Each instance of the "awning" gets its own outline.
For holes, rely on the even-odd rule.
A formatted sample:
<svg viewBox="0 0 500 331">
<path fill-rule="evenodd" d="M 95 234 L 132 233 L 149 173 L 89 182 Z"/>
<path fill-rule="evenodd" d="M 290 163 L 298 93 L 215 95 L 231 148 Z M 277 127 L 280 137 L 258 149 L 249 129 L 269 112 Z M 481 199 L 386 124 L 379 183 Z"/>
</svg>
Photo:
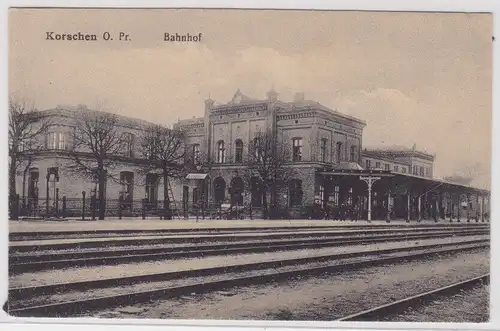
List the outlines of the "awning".
<svg viewBox="0 0 500 331">
<path fill-rule="evenodd" d="M 349 170 L 339 169 L 341 170 L 325 171 L 319 171 L 318 174 L 325 176 L 377 176 L 390 177 L 394 176 L 390 171 L 382 170 Z"/>
<path fill-rule="evenodd" d="M 200 180 L 205 179 L 208 175 L 209 174 L 197 173 L 191 173 L 186 176 L 186 179 L 191 179 Z"/>
</svg>

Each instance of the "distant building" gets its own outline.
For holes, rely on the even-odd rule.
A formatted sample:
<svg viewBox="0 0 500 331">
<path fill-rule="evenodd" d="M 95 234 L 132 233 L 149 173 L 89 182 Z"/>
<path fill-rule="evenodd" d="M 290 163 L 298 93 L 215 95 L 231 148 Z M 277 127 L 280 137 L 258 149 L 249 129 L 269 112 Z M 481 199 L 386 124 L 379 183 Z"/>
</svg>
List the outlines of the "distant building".
<svg viewBox="0 0 500 331">
<path fill-rule="evenodd" d="M 396 147 L 380 149 L 364 149 L 361 154 L 363 160 L 362 165 L 367 169 L 377 169 L 390 171 L 396 173 L 407 174 L 422 177 L 433 178 L 433 165 L 435 156 L 425 152 L 417 150 L 415 144 L 412 148 Z"/>
</svg>

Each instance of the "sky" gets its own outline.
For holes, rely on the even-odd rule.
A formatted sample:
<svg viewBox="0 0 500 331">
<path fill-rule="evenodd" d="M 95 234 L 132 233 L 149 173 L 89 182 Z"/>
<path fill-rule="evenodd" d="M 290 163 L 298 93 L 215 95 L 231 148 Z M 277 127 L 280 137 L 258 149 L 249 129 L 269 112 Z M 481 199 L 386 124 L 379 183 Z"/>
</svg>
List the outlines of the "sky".
<svg viewBox="0 0 500 331">
<path fill-rule="evenodd" d="M 399 145 L 421 149 L 436 155 L 434 174 L 437 178 L 456 174 L 474 177 L 473 186 L 490 188 L 492 96 L 492 14 L 374 12 L 241 10 L 55 9 L 11 9 L 9 16 L 9 94 L 32 101 L 38 109 L 54 108 L 59 105 L 103 105 L 109 111 L 167 125 L 174 123 L 179 119 L 203 116 L 204 100 L 210 97 L 220 103 L 228 102 L 238 88 L 251 98 L 264 99 L 267 91 L 273 86 L 282 101 L 291 101 L 295 92 L 304 92 L 305 98 L 367 121 L 363 136 L 363 147 Z M 97 34 L 98 42 L 46 40 L 46 32 Z M 165 32 L 172 34 L 202 34 L 201 43 L 177 44 L 163 41 Z M 119 32 L 129 34 L 129 41 L 118 41 Z M 114 41 L 103 41 L 103 32 L 109 32 Z"/>
</svg>

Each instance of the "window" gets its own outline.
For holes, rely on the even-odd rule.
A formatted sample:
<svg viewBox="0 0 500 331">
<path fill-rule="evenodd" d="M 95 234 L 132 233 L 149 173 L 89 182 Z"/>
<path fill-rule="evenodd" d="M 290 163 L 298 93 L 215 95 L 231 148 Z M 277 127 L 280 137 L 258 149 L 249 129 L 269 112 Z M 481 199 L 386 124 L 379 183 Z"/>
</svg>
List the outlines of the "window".
<svg viewBox="0 0 500 331">
<path fill-rule="evenodd" d="M 380 162 L 377 161 L 375 165 L 375 167 L 376 169 L 380 169 L 381 165 Z"/>
<path fill-rule="evenodd" d="M 217 143 L 217 163 L 224 163 L 225 161 L 225 155 L 224 140 L 223 142 L 222 140 Z"/>
<path fill-rule="evenodd" d="M 48 132 L 46 140 L 47 138 L 46 145 L 47 149 L 59 149 L 64 150 L 68 149 L 67 139 L 66 138 L 66 134 L 65 134 L 61 132 Z"/>
<path fill-rule="evenodd" d="M 235 142 L 235 162 L 238 163 L 242 163 L 243 159 L 243 144 L 242 140 L 238 139 Z"/>
<path fill-rule="evenodd" d="M 122 133 L 122 138 L 124 150 L 124 155 L 127 157 L 133 157 L 135 135 L 131 133 L 124 133 L 123 135 Z"/>
<path fill-rule="evenodd" d="M 38 196 L 39 192 L 38 190 L 39 182 L 39 177 L 40 177 L 38 168 L 31 168 L 29 171 L 28 193 L 29 205 L 32 201 L 29 200 L 38 200 Z"/>
<path fill-rule="evenodd" d="M 302 138 L 293 138 L 293 161 L 301 161 L 302 159 Z"/>
<path fill-rule="evenodd" d="M 152 203 L 153 204 L 157 203 L 158 199 L 158 185 L 159 179 L 158 175 L 154 174 L 147 174 L 146 177 L 146 199 L 148 203 Z"/>
<path fill-rule="evenodd" d="M 385 170 L 390 170 L 390 164 L 385 164 L 384 167 L 385 165 Z"/>
<path fill-rule="evenodd" d="M 339 205 L 340 193 L 340 188 L 337 184 L 334 188 L 334 202 L 335 206 L 338 206 Z"/>
<path fill-rule="evenodd" d="M 302 181 L 297 179 L 292 179 L 289 184 L 290 200 L 290 206 L 297 206 L 302 205 L 303 196 L 302 185 Z"/>
<path fill-rule="evenodd" d="M 424 174 L 424 167 L 421 166 L 420 169 L 420 176 L 422 176 L 423 178 Z"/>
<path fill-rule="evenodd" d="M 350 149 L 350 162 L 356 162 L 356 146 L 351 146 Z"/>
<path fill-rule="evenodd" d="M 125 171 L 120 173 L 120 179 L 121 189 L 120 196 L 123 200 L 128 202 L 133 200 L 133 189 L 134 173 L 132 172 Z"/>
<path fill-rule="evenodd" d="M 263 197 L 262 187 L 260 179 L 256 177 L 252 177 L 251 180 L 251 205 L 254 207 L 262 207 Z"/>
<path fill-rule="evenodd" d="M 337 142 L 336 145 L 336 161 L 338 162 L 342 161 L 342 142 Z"/>
<path fill-rule="evenodd" d="M 365 161 L 366 165 L 366 168 L 369 169 L 371 168 L 371 160 L 367 160 Z"/>
<path fill-rule="evenodd" d="M 394 167 L 394 171 L 397 172 L 399 172 L 399 166 L 395 165 Z"/>
<path fill-rule="evenodd" d="M 194 164 L 199 164 L 201 160 L 200 157 L 200 144 L 193 144 L 193 151 L 192 149 L 193 155 L 193 160 Z"/>
<path fill-rule="evenodd" d="M 408 173 L 411 174 L 412 172 L 412 168 L 410 164 L 408 167 Z"/>
<path fill-rule="evenodd" d="M 325 196 L 325 192 L 324 187 L 325 186 L 321 185 L 320 184 L 319 189 L 320 203 L 322 207 L 324 207 L 325 201 L 324 202 Z"/>
<path fill-rule="evenodd" d="M 426 176 L 429 177 L 430 177 L 430 168 L 426 168 Z"/>
<path fill-rule="evenodd" d="M 259 137 L 255 137 L 253 140 L 253 149 L 254 155 L 256 160 L 260 160 L 262 156 L 262 148 L 261 144 L 260 139 Z"/>
<path fill-rule="evenodd" d="M 67 143 L 65 138 L 65 134 L 64 134 L 60 132 L 58 134 L 58 149 L 62 149 L 66 150 L 67 148 Z"/>
<path fill-rule="evenodd" d="M 321 139 L 320 152 L 320 158 L 321 162 L 327 162 L 327 139 L 323 138 Z"/>
<path fill-rule="evenodd" d="M 406 167 L 402 167 L 402 173 L 406 173 L 407 171 Z"/>
<path fill-rule="evenodd" d="M 418 166 L 414 165 L 413 168 L 413 173 L 414 175 L 418 175 Z"/>
<path fill-rule="evenodd" d="M 225 199 L 226 185 L 225 181 L 222 177 L 218 177 L 216 178 L 215 178 L 213 183 L 214 195 L 215 201 L 218 203 L 223 203 Z"/>
</svg>

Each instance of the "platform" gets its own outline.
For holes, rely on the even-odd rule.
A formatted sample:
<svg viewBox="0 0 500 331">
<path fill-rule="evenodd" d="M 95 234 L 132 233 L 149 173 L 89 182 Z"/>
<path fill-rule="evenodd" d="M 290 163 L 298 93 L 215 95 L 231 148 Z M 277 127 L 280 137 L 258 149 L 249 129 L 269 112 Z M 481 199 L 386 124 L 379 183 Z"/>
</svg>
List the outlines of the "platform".
<svg viewBox="0 0 500 331">
<path fill-rule="evenodd" d="M 192 219 L 186 220 L 132 219 L 128 219 L 85 220 L 87 221 L 76 220 L 54 221 L 35 220 L 25 221 L 9 221 L 9 232 L 41 232 L 64 231 L 82 231 L 105 230 L 142 230 L 179 229 L 244 228 L 279 227 L 336 226 L 384 226 L 391 225 L 398 226 L 410 225 L 408 226 L 423 225 L 438 225 L 457 224 L 456 220 L 452 223 L 448 220 L 440 220 L 438 223 L 433 220 L 423 220 L 419 222 L 413 220 L 408 223 L 404 220 L 393 220 L 389 223 L 382 220 L 371 221 L 369 224 L 366 220 L 352 221 L 310 220 L 265 220 L 261 219 L 247 220 L 198 220 Z M 487 224 L 481 222 L 477 223 L 472 219 L 469 224 Z M 466 220 L 461 220 L 460 224 L 467 224 Z"/>
</svg>

